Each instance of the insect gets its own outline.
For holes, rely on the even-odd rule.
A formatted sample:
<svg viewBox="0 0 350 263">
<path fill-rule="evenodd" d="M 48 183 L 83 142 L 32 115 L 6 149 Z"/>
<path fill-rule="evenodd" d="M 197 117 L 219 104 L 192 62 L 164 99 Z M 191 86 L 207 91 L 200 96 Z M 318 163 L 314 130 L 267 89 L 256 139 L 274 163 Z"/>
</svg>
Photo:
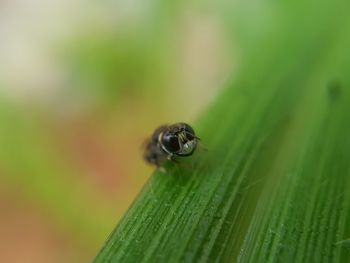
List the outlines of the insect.
<svg viewBox="0 0 350 263">
<path fill-rule="evenodd" d="M 170 125 L 163 125 L 157 128 L 146 144 L 144 155 L 145 161 L 158 167 L 161 167 L 163 163 L 167 160 L 177 162 L 173 157 L 184 157 L 192 155 L 195 150 L 200 139 L 196 136 L 194 131 L 192 127 L 185 123 L 178 123 Z"/>
</svg>

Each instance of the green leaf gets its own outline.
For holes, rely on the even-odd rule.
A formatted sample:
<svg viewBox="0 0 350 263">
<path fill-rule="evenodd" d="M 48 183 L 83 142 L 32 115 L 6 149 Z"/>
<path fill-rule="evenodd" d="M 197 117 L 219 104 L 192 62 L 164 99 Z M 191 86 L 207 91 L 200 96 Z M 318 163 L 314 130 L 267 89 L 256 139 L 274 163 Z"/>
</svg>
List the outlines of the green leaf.
<svg viewBox="0 0 350 263">
<path fill-rule="evenodd" d="M 279 10 L 280 14 L 270 17 L 268 29 L 255 44 L 250 36 L 240 42 L 251 41 L 243 51 L 240 69 L 232 83 L 194 126 L 208 152 L 198 150 L 194 156 L 183 161 L 183 165 L 167 164 L 167 174 L 156 171 L 134 203 L 109 238 L 94 262 L 348 262 L 350 255 L 350 86 L 350 17 L 343 12 L 349 5 L 342 1 L 317 1 L 317 11 L 310 1 L 291 2 L 270 4 L 271 10 Z"/>
</svg>

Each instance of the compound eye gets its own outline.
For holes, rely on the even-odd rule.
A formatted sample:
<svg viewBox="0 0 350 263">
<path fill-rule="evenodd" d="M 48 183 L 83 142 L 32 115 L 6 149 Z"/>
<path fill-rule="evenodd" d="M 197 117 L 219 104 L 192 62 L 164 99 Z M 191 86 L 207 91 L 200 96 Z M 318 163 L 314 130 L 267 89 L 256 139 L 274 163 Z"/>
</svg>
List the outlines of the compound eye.
<svg viewBox="0 0 350 263">
<path fill-rule="evenodd" d="M 164 135 L 161 142 L 166 150 L 167 150 L 172 153 L 178 152 L 180 150 L 180 146 L 179 142 L 178 137 L 172 134 L 164 134 Z"/>
</svg>

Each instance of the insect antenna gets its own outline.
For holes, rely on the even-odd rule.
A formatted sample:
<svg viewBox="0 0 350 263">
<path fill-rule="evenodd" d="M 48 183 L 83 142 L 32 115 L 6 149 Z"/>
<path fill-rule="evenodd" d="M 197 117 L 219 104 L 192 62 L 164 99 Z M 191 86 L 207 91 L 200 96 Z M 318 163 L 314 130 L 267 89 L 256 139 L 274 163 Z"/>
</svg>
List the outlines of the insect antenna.
<svg viewBox="0 0 350 263">
<path fill-rule="evenodd" d="M 193 134 L 189 132 L 185 131 L 186 135 L 189 135 L 193 137 L 198 140 L 202 140 L 200 138 Z"/>
</svg>

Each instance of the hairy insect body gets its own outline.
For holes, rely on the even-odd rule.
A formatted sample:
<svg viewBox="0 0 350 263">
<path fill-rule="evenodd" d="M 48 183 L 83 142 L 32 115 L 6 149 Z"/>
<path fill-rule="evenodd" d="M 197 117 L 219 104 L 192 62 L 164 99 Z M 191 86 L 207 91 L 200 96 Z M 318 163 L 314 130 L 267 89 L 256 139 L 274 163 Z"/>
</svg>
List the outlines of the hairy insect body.
<svg viewBox="0 0 350 263">
<path fill-rule="evenodd" d="M 153 134 L 149 140 L 146 146 L 144 157 L 145 161 L 149 163 L 154 165 L 159 166 L 168 158 L 163 149 L 159 146 L 158 142 L 160 134 L 166 129 L 166 126 L 161 126 L 155 130 Z"/>
</svg>

